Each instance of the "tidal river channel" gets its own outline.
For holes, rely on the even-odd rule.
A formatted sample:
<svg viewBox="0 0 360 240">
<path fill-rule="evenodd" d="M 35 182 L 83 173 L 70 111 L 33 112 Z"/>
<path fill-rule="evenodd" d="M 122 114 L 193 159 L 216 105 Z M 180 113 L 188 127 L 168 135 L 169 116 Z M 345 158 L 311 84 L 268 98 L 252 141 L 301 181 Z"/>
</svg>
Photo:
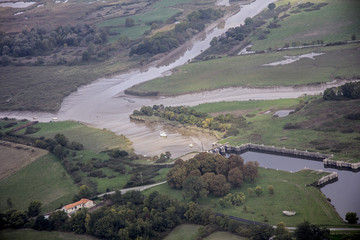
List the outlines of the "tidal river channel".
<svg viewBox="0 0 360 240">
<path fill-rule="evenodd" d="M 210 135 L 202 134 L 195 134 L 184 129 L 162 126 L 154 124 L 148 125 L 130 121 L 129 116 L 135 109 L 139 109 L 143 105 L 165 104 L 165 106 L 184 105 L 191 106 L 206 102 L 227 101 L 243 101 L 259 99 L 295 98 L 305 94 L 312 95 L 322 93 L 326 88 L 339 84 L 332 83 L 313 86 L 295 87 L 251 88 L 230 88 L 200 93 L 183 95 L 175 97 L 143 98 L 125 95 L 124 90 L 136 84 L 169 74 L 171 69 L 185 64 L 208 48 L 211 40 L 215 37 L 225 33 L 227 29 L 238 26 L 244 22 L 245 18 L 255 16 L 275 0 L 257 0 L 250 4 L 242 6 L 240 11 L 225 20 L 225 25 L 222 29 L 215 26 L 210 27 L 200 36 L 176 51 L 181 52 L 175 61 L 173 56 L 164 62 L 171 63 L 163 66 L 159 61 L 144 69 L 135 70 L 109 78 L 100 79 L 86 86 L 80 88 L 75 92 L 64 99 L 60 110 L 57 114 L 26 112 L 1 112 L 0 117 L 10 117 L 31 119 L 36 116 L 39 121 L 51 121 L 55 116 L 59 121 L 66 120 L 80 121 L 101 129 L 106 128 L 118 134 L 123 134 L 133 142 L 133 147 L 137 153 L 147 155 L 158 155 L 169 150 L 175 158 L 188 152 L 210 149 L 212 144 L 216 139 Z M 168 137 L 164 138 L 159 136 L 160 131 L 165 131 Z M 331 194 L 343 195 L 341 191 L 331 190 Z M 347 181 L 348 186 L 359 182 L 359 177 L 356 181 Z M 352 195 L 352 199 L 359 199 L 359 189 L 356 195 Z M 334 200 L 333 204 L 340 209 L 331 195 L 327 196 Z M 326 192 L 328 186 L 332 186 L 331 184 L 322 189 Z M 356 211 L 360 214 L 358 207 Z M 339 183 L 341 178 L 339 173 Z M 189 148 L 190 143 L 193 147 Z"/>
</svg>

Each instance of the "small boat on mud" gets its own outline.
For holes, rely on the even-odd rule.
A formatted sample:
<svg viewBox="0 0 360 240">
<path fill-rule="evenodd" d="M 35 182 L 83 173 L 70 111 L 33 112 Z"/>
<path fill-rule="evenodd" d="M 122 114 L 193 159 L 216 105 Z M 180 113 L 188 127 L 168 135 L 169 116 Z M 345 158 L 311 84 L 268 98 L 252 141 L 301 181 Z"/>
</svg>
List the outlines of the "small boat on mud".
<svg viewBox="0 0 360 240">
<path fill-rule="evenodd" d="M 160 137 L 167 137 L 167 134 L 163 131 L 160 132 Z"/>
<path fill-rule="evenodd" d="M 283 214 L 287 216 L 293 216 L 297 213 L 294 211 L 283 211 Z"/>
</svg>

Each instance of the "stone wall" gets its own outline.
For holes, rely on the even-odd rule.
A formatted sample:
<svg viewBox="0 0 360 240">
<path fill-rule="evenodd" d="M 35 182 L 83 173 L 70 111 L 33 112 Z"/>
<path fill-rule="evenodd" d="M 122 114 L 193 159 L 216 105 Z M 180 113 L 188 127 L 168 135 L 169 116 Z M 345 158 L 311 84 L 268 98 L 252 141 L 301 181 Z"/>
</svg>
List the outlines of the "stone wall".
<svg viewBox="0 0 360 240">
<path fill-rule="evenodd" d="M 332 167 L 351 169 L 355 171 L 360 169 L 360 163 L 348 163 L 348 162 L 329 160 L 333 155 L 324 154 L 316 152 L 300 151 L 302 150 L 292 149 L 280 148 L 272 146 L 268 146 L 256 144 L 249 143 L 238 146 L 223 145 L 212 149 L 207 152 L 223 154 L 232 153 L 241 154 L 248 151 L 262 152 L 296 157 L 303 158 L 318 160 L 323 162 L 325 166 L 334 166 Z"/>
</svg>

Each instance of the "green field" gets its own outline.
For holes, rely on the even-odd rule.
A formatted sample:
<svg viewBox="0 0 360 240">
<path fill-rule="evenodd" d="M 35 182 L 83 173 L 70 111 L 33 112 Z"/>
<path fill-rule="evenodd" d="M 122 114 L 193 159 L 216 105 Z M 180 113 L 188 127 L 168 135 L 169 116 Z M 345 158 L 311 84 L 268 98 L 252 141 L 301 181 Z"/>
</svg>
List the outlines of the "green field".
<svg viewBox="0 0 360 240">
<path fill-rule="evenodd" d="M 24 229 L 14 230 L 6 229 L 8 230 L 4 230 L 0 231 L 0 238 L 3 240 L 25 240 L 23 239 L 30 240 L 75 240 L 73 239 L 82 240 L 95 240 L 98 239 L 94 237 L 89 235 L 82 235 L 66 232 L 58 232 L 52 231 L 54 232 L 42 231 L 37 231 L 30 229 Z"/>
<path fill-rule="evenodd" d="M 276 86 L 288 86 L 318 83 L 331 81 L 335 76 L 351 77 L 360 75 L 360 53 L 356 50 L 360 44 L 347 45 L 331 47 L 324 47 L 287 51 L 276 52 L 243 56 L 229 57 L 213 60 L 188 64 L 181 67 L 170 76 L 165 77 L 152 80 L 131 88 L 132 91 L 147 92 L 157 92 L 161 95 L 174 95 L 215 89 L 227 87 L 253 87 Z M 322 52 L 326 54 L 315 57 L 315 60 L 304 58 L 292 64 L 273 66 L 264 66 L 262 65 L 285 59 L 284 56 L 295 56 L 313 52 Z"/>
<path fill-rule="evenodd" d="M 254 183 L 243 183 L 240 189 L 232 189 L 231 192 L 243 192 L 246 196 L 246 200 L 245 204 L 238 207 L 234 206 L 226 208 L 222 208 L 218 203 L 219 197 L 208 196 L 208 197 L 199 201 L 199 205 L 213 209 L 217 212 L 256 221 L 263 222 L 267 219 L 269 224 L 275 225 L 280 222 L 284 222 L 286 226 L 295 226 L 305 220 L 309 221 L 314 224 L 330 226 L 341 226 L 345 224 L 332 206 L 326 199 L 319 189 L 312 187 L 306 187 L 305 184 L 310 184 L 321 178 L 324 173 L 319 173 L 308 170 L 300 171 L 295 173 L 291 173 L 283 171 L 278 171 L 269 169 L 259 168 L 259 176 Z M 169 195 L 182 201 L 184 201 L 182 197 L 182 191 L 173 189 L 166 185 L 161 185 L 145 191 L 146 195 L 155 190 Z M 254 188 L 260 185 L 264 190 L 262 197 L 250 196 L 247 190 L 249 187 Z M 282 210 L 296 211 L 297 215 L 290 217 L 284 216 Z M 275 191 L 274 195 L 270 195 L 267 190 L 267 185 L 273 185 Z M 243 212 L 244 205 L 248 208 L 247 212 Z"/>
<path fill-rule="evenodd" d="M 201 226 L 202 225 L 188 224 L 182 224 L 173 229 L 169 234 L 169 235 L 164 238 L 164 240 L 184 240 L 182 239 L 191 240 L 196 240 L 198 235 L 198 230 Z M 245 239 L 233 234 L 232 234 L 228 232 L 216 232 L 202 239 L 209 240 L 225 240 L 223 239 L 230 240 L 238 240 Z"/>
<path fill-rule="evenodd" d="M 119 35 L 112 37 L 112 40 L 116 40 L 121 36 L 126 36 L 130 39 L 136 39 L 142 37 L 145 32 L 151 29 L 150 25 L 146 23 L 155 22 L 166 22 L 170 18 L 176 14 L 183 11 L 176 8 L 176 5 L 189 3 L 193 0 L 179 0 L 169 1 L 163 0 L 154 4 L 151 9 L 145 12 L 131 16 L 122 17 L 109 19 L 104 21 L 97 24 L 98 27 L 112 27 L 112 32 L 117 32 Z M 125 22 L 127 18 L 133 18 L 135 26 L 130 27 L 125 27 Z"/>
<path fill-rule="evenodd" d="M 296 45 L 308 44 L 318 40 L 322 40 L 326 43 L 351 40 L 352 34 L 355 34 L 359 39 L 360 35 L 360 19 L 358 16 L 358 9 L 360 9 L 360 2 L 356 0 L 325 0 L 291 1 L 285 0 L 275 4 L 277 5 L 284 4 L 291 2 L 293 7 L 288 10 L 285 14 L 291 15 L 278 22 L 282 26 L 274 29 L 270 29 L 270 33 L 266 35 L 266 39 L 262 40 L 258 40 L 256 36 L 250 39 L 253 45 L 253 50 L 264 50 L 270 48 L 276 49 L 282 47 L 286 44 L 298 43 Z M 295 6 L 297 2 L 300 3 L 311 2 L 316 4 L 323 3 L 328 3 L 328 5 L 323 7 L 319 10 L 311 11 L 306 11 Z M 290 13 L 295 10 L 299 10 L 302 12 L 296 13 Z"/>
<path fill-rule="evenodd" d="M 334 159 L 355 162 L 360 162 L 360 152 L 358 147 L 360 134 L 360 126 L 358 121 L 346 119 L 346 115 L 352 113 L 360 112 L 360 100 L 340 101 L 325 101 L 318 97 L 306 97 L 308 98 L 290 99 L 285 99 L 266 101 L 232 102 L 226 102 L 211 104 L 205 104 L 194 108 L 199 111 L 216 114 L 216 112 L 232 112 L 241 114 L 246 118 L 247 126 L 243 128 L 239 128 L 239 135 L 227 138 L 220 142 L 226 142 L 232 145 L 238 145 L 249 142 L 268 145 L 273 145 L 279 147 L 294 148 L 304 150 L 334 154 Z M 286 117 L 271 117 L 277 110 L 290 109 L 295 109 L 300 106 L 304 106 L 300 110 Z M 297 124 L 298 129 L 284 129 L 285 124 Z"/>
<path fill-rule="evenodd" d="M 163 239 L 166 240 L 181 240 L 185 239 L 190 240 L 196 240 L 197 238 L 198 232 L 197 232 L 201 225 L 189 224 L 183 224 L 178 226 L 171 231 L 168 236 Z"/>
<path fill-rule="evenodd" d="M 13 175 L 5 179 L 0 181 L 0 207 L 1 211 L 7 210 L 7 199 L 11 197 L 13 208 L 21 210 L 26 210 L 30 202 L 36 200 L 42 202 L 42 212 L 46 213 L 66 204 L 72 202 L 72 198 L 78 191 L 78 189 L 59 161 L 52 155 L 49 154 L 38 159 L 27 166 L 21 169 Z"/>
<path fill-rule="evenodd" d="M 41 128 L 41 130 L 33 134 L 28 135 L 34 137 L 39 137 L 52 138 L 58 133 L 64 134 L 70 141 L 75 141 L 79 142 L 83 144 L 85 149 L 95 152 L 118 148 L 126 150 L 131 150 L 131 143 L 125 136 L 121 135 L 120 136 L 110 131 L 106 130 L 100 130 L 95 128 L 89 127 L 84 124 L 70 121 L 60 122 L 39 123 L 34 126 Z M 25 130 L 23 130 L 18 132 L 23 134 Z"/>
</svg>

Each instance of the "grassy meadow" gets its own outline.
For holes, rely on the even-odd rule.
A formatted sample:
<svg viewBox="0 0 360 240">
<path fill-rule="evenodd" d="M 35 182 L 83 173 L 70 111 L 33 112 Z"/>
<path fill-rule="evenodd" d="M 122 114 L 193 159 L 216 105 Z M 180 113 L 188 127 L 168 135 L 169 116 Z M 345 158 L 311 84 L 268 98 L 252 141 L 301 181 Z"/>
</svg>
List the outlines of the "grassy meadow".
<svg viewBox="0 0 360 240">
<path fill-rule="evenodd" d="M 60 161 L 54 156 L 49 154 L 38 159 L 20 170 L 11 176 L 0 181 L 0 207 L 1 211 L 7 210 L 7 199 L 11 197 L 12 203 L 12 208 L 22 210 L 26 210 L 30 202 L 36 200 L 42 202 L 42 212 L 45 213 L 51 211 L 72 201 L 73 196 L 78 193 L 78 187 L 74 184 L 72 179 L 66 172 Z"/>
<path fill-rule="evenodd" d="M 277 23 L 281 25 L 281 27 L 273 29 L 267 29 L 271 32 L 266 35 L 266 39 L 260 40 L 256 36 L 250 37 L 250 39 L 253 45 L 253 51 L 265 50 L 269 48 L 275 49 L 283 47 L 286 43 L 291 46 L 293 42 L 297 45 L 310 44 L 315 41 L 320 40 L 324 41 L 324 43 L 328 43 L 351 40 L 352 34 L 355 34 L 359 39 L 360 35 L 360 20 L 357 9 L 360 9 L 360 2 L 356 0 L 311 0 L 303 2 L 296 0 L 282 0 L 276 3 L 276 5 L 282 5 L 291 3 L 292 7 L 281 15 L 289 15 Z M 308 2 L 316 4 L 323 3 L 329 4 L 319 9 L 321 10 L 305 11 L 306 8 L 299 8 L 297 4 Z"/>
<path fill-rule="evenodd" d="M 314 224 L 330 226 L 340 226 L 344 225 L 343 221 L 319 189 L 305 185 L 313 183 L 322 177 L 325 173 L 320 173 L 309 170 L 304 170 L 294 173 L 269 169 L 259 168 L 259 176 L 254 183 L 244 182 L 240 189 L 231 188 L 231 192 L 243 192 L 246 197 L 245 205 L 222 208 L 218 203 L 219 197 L 210 196 L 199 200 L 199 205 L 213 209 L 217 212 L 229 215 L 274 225 L 282 221 L 287 226 L 295 226 L 305 220 L 309 221 Z M 169 195 L 181 201 L 189 201 L 183 199 L 182 191 L 173 189 L 164 184 L 145 191 L 146 195 L 155 190 Z M 257 197 L 256 195 L 250 196 L 247 190 L 249 188 L 254 188 L 259 185 L 264 189 L 263 196 Z M 283 215 L 282 210 L 295 211 L 298 213 L 294 216 L 289 217 Z M 274 195 L 269 194 L 267 189 L 268 185 L 273 185 L 275 191 Z M 246 205 L 247 211 L 243 210 Z"/>
<path fill-rule="evenodd" d="M 76 141 L 81 143 L 84 145 L 84 149 L 89 150 L 95 152 L 100 152 L 106 150 L 118 148 L 126 150 L 131 150 L 131 142 L 124 136 L 120 135 L 120 136 L 108 130 L 102 130 L 86 126 L 85 124 L 69 121 L 64 122 L 59 122 L 39 123 L 34 126 L 42 129 L 38 132 L 28 135 L 34 137 L 39 137 L 52 138 L 58 133 L 64 134 L 70 141 Z M 21 130 L 18 134 L 23 134 L 26 130 Z"/>
<path fill-rule="evenodd" d="M 133 91 L 147 92 L 157 92 L 161 95 L 174 95 L 215 89 L 227 87 L 253 87 L 276 86 L 285 86 L 302 85 L 326 82 L 330 81 L 337 76 L 352 78 L 351 77 L 360 75 L 360 70 L 358 67 L 360 63 L 360 53 L 356 50 L 360 44 L 347 45 L 330 47 L 321 47 L 288 51 L 275 52 L 260 54 L 229 57 L 207 61 L 188 64 L 180 67 L 170 76 L 155 79 L 136 86 L 130 89 Z M 283 60 L 285 56 L 295 56 L 313 52 L 322 52 L 323 54 L 312 59 L 304 58 L 294 63 L 285 65 L 269 66 L 262 65 Z"/>
<path fill-rule="evenodd" d="M 169 234 L 169 235 L 164 238 L 164 240 L 184 240 L 182 239 L 190 240 L 194 240 L 198 239 L 198 230 L 201 226 L 202 225 L 188 224 L 181 224 L 173 229 Z M 216 232 L 202 239 L 209 240 L 221 240 L 225 239 L 230 240 L 239 240 L 244 239 L 239 236 L 232 234 L 228 232 Z"/>
<path fill-rule="evenodd" d="M 178 9 L 179 5 L 190 4 L 194 1 L 190 0 L 174 0 L 172 1 L 162 0 L 155 3 L 151 8 L 146 11 L 141 11 L 135 15 L 127 16 L 122 16 L 110 19 L 97 23 L 97 26 L 100 27 L 110 28 L 112 32 L 118 33 L 118 35 L 112 37 L 110 41 L 114 41 L 118 39 L 122 36 L 126 36 L 130 39 L 136 39 L 142 37 L 146 31 L 151 30 L 151 23 L 156 22 L 160 23 L 164 23 L 173 16 L 179 14 L 185 10 L 179 7 Z M 126 28 L 125 23 L 127 18 L 130 18 L 134 20 L 134 25 Z"/>
<path fill-rule="evenodd" d="M 221 141 L 223 143 L 227 142 L 232 145 L 238 145 L 249 142 L 268 145 L 273 145 L 279 147 L 294 148 L 304 150 L 334 154 L 334 159 L 353 162 L 360 162 L 360 152 L 358 147 L 360 139 L 360 126 L 357 120 L 350 120 L 346 118 L 347 114 L 360 112 L 360 100 L 338 101 L 326 101 L 319 97 L 306 97 L 297 99 L 285 99 L 265 101 L 231 102 L 225 102 L 210 104 L 204 104 L 193 108 L 196 110 L 216 115 L 220 112 L 228 112 L 241 115 L 246 118 L 247 126 L 243 128 L 239 128 L 239 135 L 227 138 Z M 272 116 L 277 110 L 292 109 L 299 108 L 299 111 L 282 118 Z M 284 129 L 285 124 L 295 124 L 297 129 Z"/>
<path fill-rule="evenodd" d="M 17 230 L 8 229 L 0 231 L 0 238 L 3 240 L 24 240 L 22 239 L 31 240 L 50 240 L 48 239 L 55 240 L 71 240 L 75 239 L 80 240 L 94 240 L 98 239 L 94 237 L 89 235 L 81 235 L 68 232 L 58 232 L 54 231 L 50 232 L 46 231 L 37 231 L 30 229 L 19 229 Z"/>
</svg>

